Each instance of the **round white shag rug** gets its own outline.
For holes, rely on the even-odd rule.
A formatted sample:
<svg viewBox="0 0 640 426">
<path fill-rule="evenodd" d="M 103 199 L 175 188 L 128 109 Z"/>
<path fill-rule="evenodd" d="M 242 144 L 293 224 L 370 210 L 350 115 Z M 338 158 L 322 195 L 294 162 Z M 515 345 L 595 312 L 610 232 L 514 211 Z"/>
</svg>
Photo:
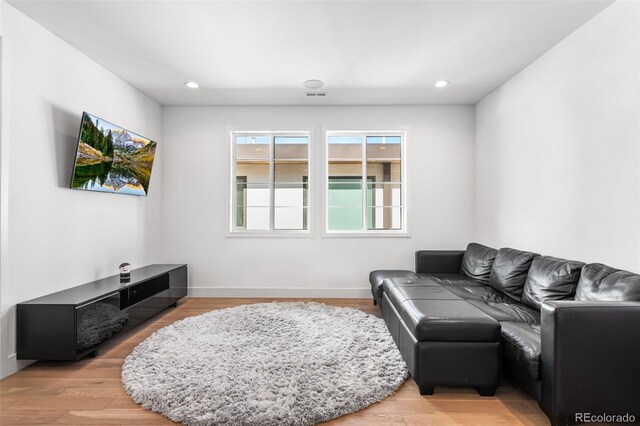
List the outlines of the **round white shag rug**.
<svg viewBox="0 0 640 426">
<path fill-rule="evenodd" d="M 215 311 L 178 321 L 156 332 L 136 347 L 124 362 L 122 373 L 124 388 L 135 402 L 174 421 L 189 425 L 311 425 L 360 410 L 392 394 L 408 377 L 407 367 L 382 320 L 353 308 L 334 307 L 318 303 L 288 302 L 275 302 L 239 306 Z"/>
</svg>

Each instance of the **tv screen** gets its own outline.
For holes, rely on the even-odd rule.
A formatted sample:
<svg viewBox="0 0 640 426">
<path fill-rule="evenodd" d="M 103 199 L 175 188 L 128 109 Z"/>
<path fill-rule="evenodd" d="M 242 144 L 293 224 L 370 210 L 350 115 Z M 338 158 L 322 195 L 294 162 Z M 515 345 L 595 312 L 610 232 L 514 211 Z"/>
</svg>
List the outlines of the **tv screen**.
<svg viewBox="0 0 640 426">
<path fill-rule="evenodd" d="M 113 193 L 145 196 L 148 192 L 150 179 L 156 148 L 156 142 L 108 122 L 84 111 L 81 125 L 72 179 L 71 188 Z"/>
</svg>

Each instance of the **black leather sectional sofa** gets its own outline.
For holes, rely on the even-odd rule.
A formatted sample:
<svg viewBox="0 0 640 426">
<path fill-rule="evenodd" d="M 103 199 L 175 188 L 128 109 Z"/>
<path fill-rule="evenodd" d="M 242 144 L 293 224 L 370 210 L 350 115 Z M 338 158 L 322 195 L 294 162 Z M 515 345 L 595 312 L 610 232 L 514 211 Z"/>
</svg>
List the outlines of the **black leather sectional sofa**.
<svg viewBox="0 0 640 426">
<path fill-rule="evenodd" d="M 432 394 L 437 385 L 474 386 L 481 395 L 494 395 L 503 373 L 508 375 L 539 402 L 552 424 L 576 424 L 593 415 L 624 416 L 640 423 L 640 276 L 597 263 L 587 264 L 509 248 L 495 249 L 471 242 L 465 251 L 420 251 L 416 252 L 415 271 L 381 270 L 371 272 L 370 280 L 374 303 L 381 305 L 384 319 L 422 394 Z"/>
</svg>

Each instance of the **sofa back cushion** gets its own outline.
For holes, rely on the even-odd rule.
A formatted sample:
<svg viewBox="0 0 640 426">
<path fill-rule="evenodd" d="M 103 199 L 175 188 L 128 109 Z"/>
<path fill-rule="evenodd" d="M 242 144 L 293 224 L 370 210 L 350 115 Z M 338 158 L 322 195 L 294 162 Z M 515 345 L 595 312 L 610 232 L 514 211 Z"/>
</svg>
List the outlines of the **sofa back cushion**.
<svg viewBox="0 0 640 426">
<path fill-rule="evenodd" d="M 640 301 L 640 275 L 626 271 L 612 268 L 603 264 L 596 263 L 583 266 L 576 292 L 575 300 L 582 301 Z"/>
<path fill-rule="evenodd" d="M 495 289 L 520 302 L 528 271 L 533 260 L 540 255 L 534 253 L 522 251 L 510 248 L 503 248 L 498 251 L 490 273 L 489 285 Z"/>
<path fill-rule="evenodd" d="M 540 310 L 542 302 L 552 300 L 571 299 L 575 296 L 576 289 L 584 263 L 546 256 L 542 256 L 534 259 L 526 279 L 522 297 L 522 303 L 538 310 Z"/>
<path fill-rule="evenodd" d="M 473 279 L 484 283 L 488 283 L 492 266 L 498 250 L 476 243 L 470 243 L 467 248 L 464 254 L 461 266 L 461 274 L 465 275 Z"/>
</svg>

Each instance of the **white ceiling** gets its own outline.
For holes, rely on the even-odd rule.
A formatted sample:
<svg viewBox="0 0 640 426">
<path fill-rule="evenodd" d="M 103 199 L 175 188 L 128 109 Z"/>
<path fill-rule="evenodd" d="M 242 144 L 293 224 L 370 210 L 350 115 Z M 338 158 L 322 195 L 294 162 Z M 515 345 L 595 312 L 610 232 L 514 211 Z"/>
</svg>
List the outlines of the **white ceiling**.
<svg viewBox="0 0 640 426">
<path fill-rule="evenodd" d="M 207 1 L 15 1 L 11 4 L 90 57 L 163 105 L 378 105 L 401 104 L 474 104 L 526 66 L 608 5 L 610 1 L 291 1 Z M 301 82 L 313 78 L 324 80 L 327 94 L 325 98 L 307 98 Z M 434 81 L 447 79 L 452 83 L 445 89 L 434 89 Z M 186 89 L 182 83 L 194 79 L 202 87 L 197 90 Z"/>
</svg>

